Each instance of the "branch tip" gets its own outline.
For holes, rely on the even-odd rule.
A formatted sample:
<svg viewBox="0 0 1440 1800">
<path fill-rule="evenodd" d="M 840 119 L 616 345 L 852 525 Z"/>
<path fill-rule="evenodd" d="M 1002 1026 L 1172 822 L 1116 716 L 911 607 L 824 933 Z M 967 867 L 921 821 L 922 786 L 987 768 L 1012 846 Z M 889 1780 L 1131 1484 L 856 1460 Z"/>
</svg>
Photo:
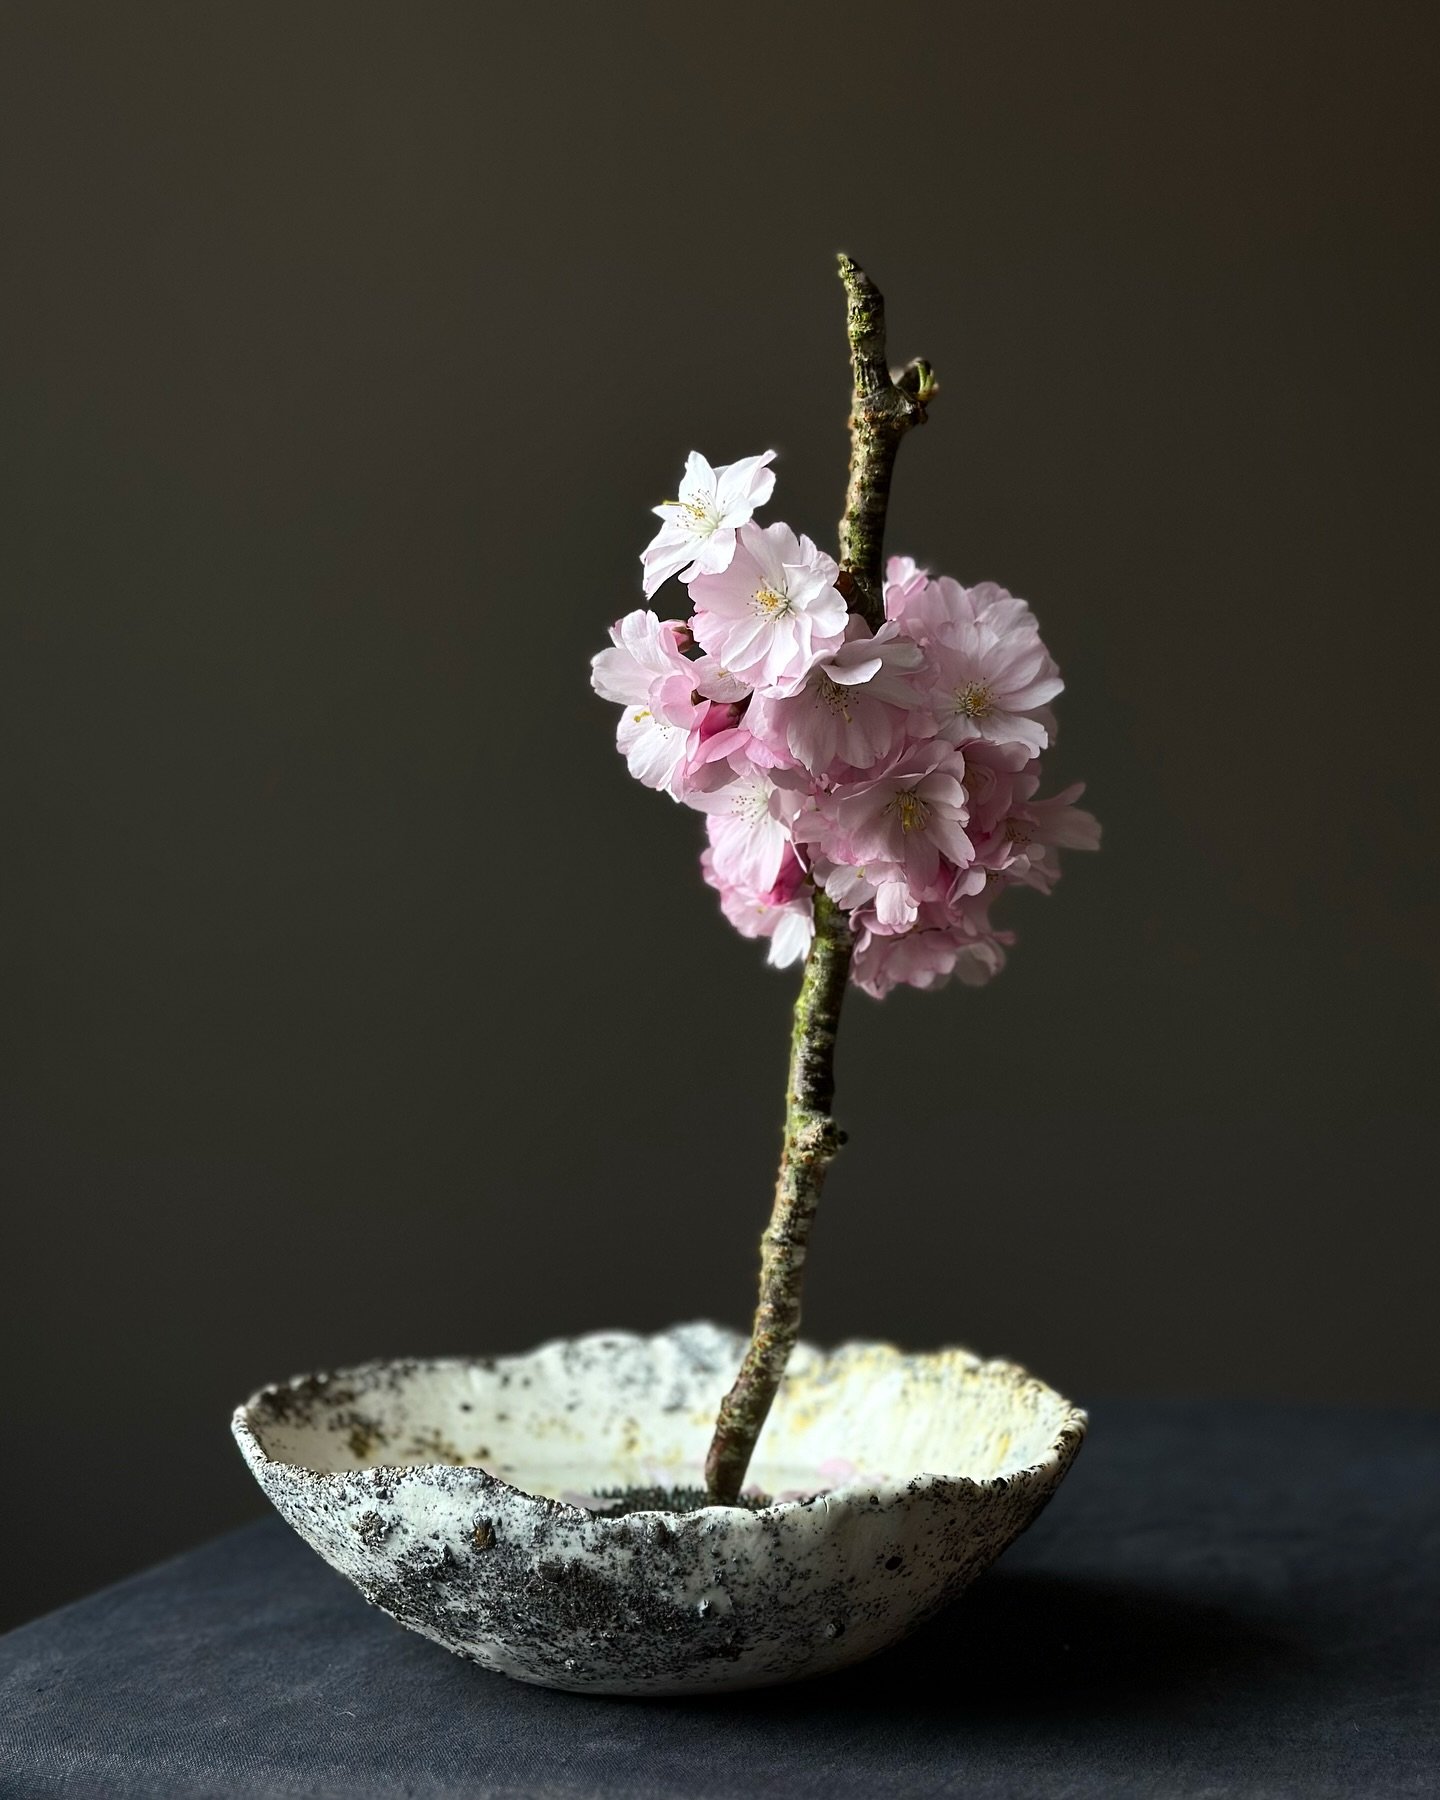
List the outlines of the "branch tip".
<svg viewBox="0 0 1440 1800">
<path fill-rule="evenodd" d="M 901 439 L 912 426 L 925 422 L 927 405 L 939 389 L 932 367 L 924 358 L 914 359 L 893 376 L 885 357 L 886 325 L 884 296 L 854 259 L 842 253 L 837 260 L 847 299 L 847 335 L 851 351 L 852 389 L 850 478 L 839 528 L 840 568 L 853 578 L 853 609 L 876 631 L 883 622 L 883 535 L 893 463 Z"/>
</svg>

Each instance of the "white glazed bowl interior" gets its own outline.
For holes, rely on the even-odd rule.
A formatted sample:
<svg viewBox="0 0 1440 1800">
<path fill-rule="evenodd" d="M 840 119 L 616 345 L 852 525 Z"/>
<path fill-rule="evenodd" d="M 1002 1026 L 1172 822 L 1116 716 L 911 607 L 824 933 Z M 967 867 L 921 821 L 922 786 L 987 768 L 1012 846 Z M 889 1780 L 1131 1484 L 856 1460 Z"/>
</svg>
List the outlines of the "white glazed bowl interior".
<svg viewBox="0 0 1440 1800">
<path fill-rule="evenodd" d="M 232 1427 L 253 1473 L 290 1524 L 380 1607 L 461 1655 L 526 1680 L 589 1691 L 652 1694 L 759 1685 L 840 1666 L 895 1641 L 964 1587 L 1033 1519 L 1058 1484 L 1083 1438 L 1084 1414 L 1017 1366 L 954 1349 L 909 1356 L 888 1345 L 857 1343 L 829 1353 L 797 1346 L 750 1471 L 750 1482 L 773 1501 L 755 1511 L 707 1507 L 676 1514 L 661 1496 L 626 1517 L 603 1516 L 608 1491 L 698 1489 L 716 1408 L 745 1350 L 739 1335 L 698 1323 L 648 1337 L 602 1332 L 507 1357 L 379 1362 L 268 1387 L 236 1411 Z"/>
</svg>

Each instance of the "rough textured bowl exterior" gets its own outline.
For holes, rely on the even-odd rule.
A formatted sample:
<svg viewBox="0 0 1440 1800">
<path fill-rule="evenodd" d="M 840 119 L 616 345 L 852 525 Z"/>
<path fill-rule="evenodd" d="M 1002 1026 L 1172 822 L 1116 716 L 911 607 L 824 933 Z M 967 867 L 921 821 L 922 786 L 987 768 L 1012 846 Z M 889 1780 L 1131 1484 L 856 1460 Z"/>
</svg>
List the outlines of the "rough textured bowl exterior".
<svg viewBox="0 0 1440 1800">
<path fill-rule="evenodd" d="M 623 1695 L 662 1695 L 760 1686 L 833 1670 L 887 1647 L 956 1596 L 1032 1522 L 1058 1485 L 1082 1442 L 1086 1416 L 1017 1366 L 953 1350 L 911 1356 L 879 1343 L 796 1351 L 752 1467 L 752 1480 L 775 1501 L 755 1509 L 648 1510 L 604 1517 L 604 1491 L 698 1486 L 715 1410 L 744 1351 L 744 1339 L 710 1324 L 690 1324 L 649 1337 L 600 1332 L 505 1358 L 380 1361 L 267 1387 L 235 1412 L 232 1429 L 251 1470 L 277 1509 L 312 1547 L 393 1618 L 485 1668 L 556 1688 Z"/>
</svg>

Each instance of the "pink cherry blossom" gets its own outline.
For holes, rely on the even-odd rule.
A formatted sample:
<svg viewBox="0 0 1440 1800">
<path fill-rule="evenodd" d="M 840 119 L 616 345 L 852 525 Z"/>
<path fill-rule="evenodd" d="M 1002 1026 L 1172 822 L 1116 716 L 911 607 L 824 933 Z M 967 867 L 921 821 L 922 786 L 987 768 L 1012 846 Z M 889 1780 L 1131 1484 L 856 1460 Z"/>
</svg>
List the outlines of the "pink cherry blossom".
<svg viewBox="0 0 1440 1800">
<path fill-rule="evenodd" d="M 1002 634 L 1013 634 L 1023 631 L 1038 635 L 1038 624 L 1028 603 L 997 584 L 989 581 L 978 583 L 964 591 L 965 599 L 961 606 L 961 612 L 969 611 L 970 619 L 965 621 L 988 626 Z"/>
<path fill-rule="evenodd" d="M 904 632 L 916 642 L 927 646 L 935 637 L 947 637 L 957 626 L 984 624 L 1004 635 L 1024 631 L 1039 632 L 1029 604 L 993 582 L 982 582 L 968 589 L 950 577 L 931 578 L 906 558 L 890 558 L 883 597 L 887 618 L 903 623 Z"/>
<path fill-rule="evenodd" d="M 915 923 L 919 910 L 919 902 L 912 893 L 903 866 L 874 858 L 859 866 L 830 864 L 823 856 L 816 856 L 813 866 L 814 877 L 828 895 L 841 909 L 857 917 L 866 915 L 877 932 L 904 933 Z"/>
<path fill-rule="evenodd" d="M 898 620 L 903 617 L 910 601 L 923 592 L 930 580 L 929 572 L 918 567 L 913 558 L 902 556 L 892 556 L 887 560 L 883 588 L 884 609 L 887 619 Z"/>
<path fill-rule="evenodd" d="M 661 621 L 653 611 L 636 609 L 618 620 L 609 630 L 613 647 L 592 657 L 592 686 L 602 698 L 625 705 L 649 702 L 655 682 L 677 676 L 689 682 L 692 667 L 680 649 L 680 637 L 688 629 L 677 621 Z"/>
<path fill-rule="evenodd" d="M 652 509 L 665 523 L 642 555 L 644 595 L 649 599 L 672 574 L 688 580 L 698 573 L 716 573 L 728 567 L 734 551 L 737 529 L 751 519 L 755 509 L 770 500 L 776 478 L 768 466 L 777 453 L 769 451 L 714 469 L 699 452 L 690 452 L 676 499 Z"/>
<path fill-rule="evenodd" d="M 744 746 L 749 734 L 738 726 L 738 709 L 696 698 L 691 663 L 678 648 L 686 629 L 674 621 L 660 621 L 652 611 L 635 610 L 610 629 L 614 647 L 592 658 L 592 684 L 599 695 L 624 707 L 617 728 L 617 746 L 638 781 L 678 799 L 732 777 L 726 758 Z"/>
<path fill-rule="evenodd" d="M 798 829 L 830 863 L 863 869 L 877 887 L 903 882 L 913 905 L 948 889 L 955 869 L 967 867 L 974 859 L 974 847 L 964 828 L 968 816 L 963 754 L 942 740 L 911 745 L 880 774 L 868 780 L 841 784 L 820 798 L 813 816 L 802 817 Z M 893 917 L 899 896 L 887 896 L 887 917 Z"/>
<path fill-rule="evenodd" d="M 735 778 L 715 790 L 689 795 L 688 804 L 708 815 L 707 828 L 715 871 L 724 883 L 761 896 L 773 889 L 793 851 L 792 823 L 803 804 L 803 794 L 780 784 L 764 770 L 756 768 L 744 758 L 737 758 Z"/>
<path fill-rule="evenodd" d="M 1027 747 L 1017 743 L 995 744 L 982 739 L 965 744 L 965 782 L 969 807 L 968 833 L 977 847 L 977 856 L 983 854 L 979 847 L 982 841 L 1002 826 L 1017 793 L 1017 780 L 1029 761 Z"/>
<path fill-rule="evenodd" d="M 897 985 L 908 985 L 923 989 L 945 984 L 953 971 L 959 950 L 949 930 L 917 928 L 904 933 L 880 935 L 866 928 L 860 931 L 851 969 L 851 982 L 877 999 L 883 998 Z"/>
<path fill-rule="evenodd" d="M 998 630 L 993 624 L 959 622 L 927 645 L 928 692 L 939 735 L 957 744 L 981 738 L 997 744 L 1019 743 L 1033 756 L 1045 748 L 1049 735 L 1034 713 L 1063 689 L 1063 682 L 1038 636 L 1026 627 Z"/>
<path fill-rule="evenodd" d="M 752 691 L 751 686 L 709 655 L 700 655 L 692 660 L 690 666 L 696 691 L 706 698 L 713 700 L 734 703 L 748 700 Z"/>
<path fill-rule="evenodd" d="M 1042 800 L 1034 797 L 1040 776 L 1029 771 L 1017 779 L 1013 801 L 993 833 L 993 847 L 986 845 L 986 860 L 991 866 L 1006 873 L 1008 880 L 1049 893 L 1059 878 L 1059 849 L 1097 851 L 1100 845 L 1100 825 L 1092 814 L 1074 804 L 1084 791 L 1084 783 L 1076 784 Z"/>
<path fill-rule="evenodd" d="M 752 523 L 741 528 L 732 560 L 722 573 L 697 574 L 689 584 L 695 610 L 692 627 L 697 642 L 718 664 L 765 696 L 783 696 L 799 689 L 815 662 L 841 648 L 848 617 L 844 599 L 834 585 L 839 566 L 807 537 L 799 537 L 783 522 L 762 528 Z"/>
<path fill-rule="evenodd" d="M 784 967 L 805 958 L 814 935 L 813 892 L 798 861 L 791 851 L 773 888 L 761 894 L 725 881 L 716 871 L 713 851 L 706 849 L 700 859 L 705 880 L 718 891 L 722 910 L 732 925 L 746 937 L 770 939 L 767 960 L 775 967 Z"/>
<path fill-rule="evenodd" d="M 689 732 L 687 727 L 673 723 L 650 706 L 625 707 L 617 724 L 616 746 L 625 758 L 631 774 L 646 787 L 668 791 L 675 797 L 677 788 L 683 784 L 688 753 Z"/>
<path fill-rule="evenodd" d="M 1078 804 L 1080 785 L 1041 799 L 1038 756 L 1054 739 L 1053 699 L 1063 687 L 1028 604 L 994 583 L 962 584 L 892 557 L 885 572 L 886 621 L 877 633 L 847 613 L 834 561 L 782 523 L 762 528 L 749 517 L 774 486 L 769 453 L 720 470 L 692 455 L 678 504 L 658 509 L 666 525 L 644 556 L 648 592 L 670 573 L 688 581 L 694 617 L 680 622 L 637 609 L 611 628 L 612 647 L 593 659 L 594 688 L 622 708 L 616 740 L 636 778 L 707 815 L 703 872 L 737 931 L 767 941 L 769 961 L 783 967 L 806 956 L 812 941 L 817 888 L 846 914 L 854 937 L 853 982 L 878 998 L 900 984 L 923 988 L 988 981 L 1003 965 L 1013 934 L 991 924 L 990 908 L 1017 885 L 1051 891 L 1065 850 L 1098 848 L 1100 826 Z"/>
<path fill-rule="evenodd" d="M 672 790 L 687 757 L 689 734 L 698 724 L 705 708 L 694 701 L 688 662 L 679 649 L 678 634 L 684 629 L 675 621 L 660 621 L 653 612 L 636 609 L 611 627 L 612 648 L 592 658 L 592 685 L 601 696 L 624 707 L 617 729 L 617 745 L 634 775 L 645 786 Z"/>
<path fill-rule="evenodd" d="M 983 896 L 953 906 L 931 902 L 921 908 L 913 928 L 899 935 L 875 930 L 873 921 L 863 913 L 856 918 L 856 947 L 850 975 L 853 983 L 876 998 L 882 998 L 898 984 L 927 989 L 945 985 L 952 977 L 968 985 L 983 985 L 1004 967 L 1006 945 L 1013 943 L 1013 933 L 995 930 L 988 921 L 988 899 Z"/>
<path fill-rule="evenodd" d="M 905 713 L 924 704 L 918 689 L 904 677 L 920 667 L 924 657 L 918 647 L 899 636 L 899 626 L 887 623 L 873 636 L 863 621 L 852 617 L 841 648 L 817 662 L 799 691 L 787 697 L 757 697 L 747 713 L 747 726 L 757 743 L 779 760 L 797 763 L 818 777 L 827 774 L 837 762 L 858 770 L 869 770 L 889 756 L 904 728 Z"/>
</svg>

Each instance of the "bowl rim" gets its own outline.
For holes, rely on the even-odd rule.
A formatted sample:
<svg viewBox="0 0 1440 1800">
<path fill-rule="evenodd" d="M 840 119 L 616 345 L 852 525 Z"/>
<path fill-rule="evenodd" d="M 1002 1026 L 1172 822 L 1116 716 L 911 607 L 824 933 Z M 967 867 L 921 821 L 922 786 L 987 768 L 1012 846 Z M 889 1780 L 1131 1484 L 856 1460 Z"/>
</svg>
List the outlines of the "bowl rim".
<svg viewBox="0 0 1440 1800">
<path fill-rule="evenodd" d="M 848 1339 L 828 1349 L 802 1340 L 795 1349 L 825 1363 L 850 1352 L 883 1351 L 912 1364 L 942 1357 L 964 1357 L 972 1371 L 1006 1383 L 1019 1391 L 1029 1387 L 1053 1398 L 1064 1411 L 1044 1455 L 986 1478 L 923 1469 L 906 1478 L 878 1480 L 850 1479 L 806 1498 L 777 1500 L 758 1508 L 706 1505 L 682 1512 L 664 1508 L 639 1508 L 623 1514 L 600 1513 L 573 1502 L 535 1493 L 474 1463 L 369 1463 L 353 1469 L 324 1470 L 270 1455 L 261 1442 L 250 1414 L 288 1390 L 347 1381 L 381 1370 L 413 1373 L 478 1367 L 490 1372 L 564 1346 L 650 1343 L 698 1328 L 733 1338 L 738 1359 L 748 1341 L 742 1334 L 700 1320 L 647 1332 L 611 1329 L 553 1336 L 527 1350 L 492 1354 L 376 1357 L 334 1369 L 304 1373 L 263 1385 L 233 1410 L 230 1430 L 257 1480 L 264 1469 L 283 1470 L 307 1480 L 328 1483 L 369 1478 L 435 1475 L 471 1478 L 479 1491 L 499 1491 L 519 1502 L 565 1512 L 598 1528 L 624 1528 L 636 1521 L 663 1520 L 673 1530 L 722 1514 L 729 1527 L 744 1519 L 759 1521 L 820 1505 L 894 1503 L 939 1485 L 982 1493 L 1051 1475 L 1057 1485 L 1082 1447 L 1089 1423 L 1088 1413 L 1023 1366 L 1007 1358 L 985 1358 L 963 1346 L 952 1345 L 924 1351 L 907 1351 L 880 1339 Z"/>
</svg>

